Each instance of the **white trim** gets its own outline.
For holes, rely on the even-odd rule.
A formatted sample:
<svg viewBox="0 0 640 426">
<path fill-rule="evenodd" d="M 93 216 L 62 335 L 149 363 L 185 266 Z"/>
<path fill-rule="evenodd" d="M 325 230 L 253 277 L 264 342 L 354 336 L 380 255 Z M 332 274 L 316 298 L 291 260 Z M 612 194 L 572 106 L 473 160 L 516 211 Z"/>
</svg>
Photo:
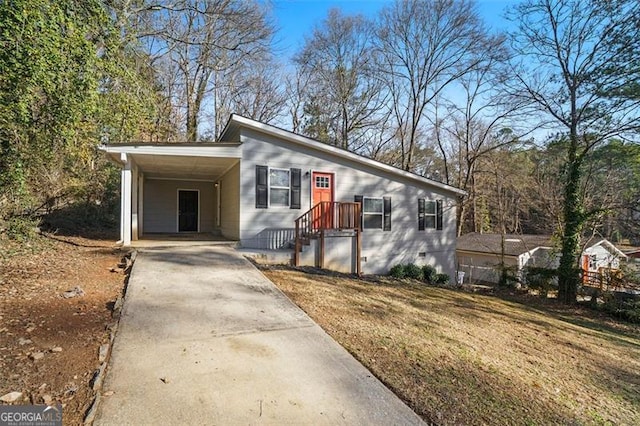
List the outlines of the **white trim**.
<svg viewBox="0 0 640 426">
<path fill-rule="evenodd" d="M 121 238 L 124 246 L 131 246 L 132 230 L 132 210 L 131 206 L 132 202 L 132 161 L 127 161 L 121 171 Z"/>
<path fill-rule="evenodd" d="M 314 207 L 313 206 L 313 174 L 315 171 L 314 169 L 310 169 L 308 170 L 309 176 L 309 184 L 308 189 L 309 203 L 308 201 L 309 206 L 309 210 Z M 302 202 L 301 205 L 302 207 Z"/>
<path fill-rule="evenodd" d="M 216 192 L 216 228 L 220 228 L 221 224 L 221 180 L 220 180 L 214 183 L 214 189 Z"/>
<path fill-rule="evenodd" d="M 626 254 L 619 249 L 612 243 L 606 239 L 602 239 L 595 244 L 589 245 L 583 250 L 583 252 L 589 249 L 597 246 L 604 245 L 608 247 L 610 249 L 608 250 L 612 255 L 616 256 L 616 255 L 625 259 L 629 258 Z"/>
<path fill-rule="evenodd" d="M 207 179 L 200 179 L 182 178 L 178 178 L 158 177 L 148 177 L 145 179 L 149 180 L 153 180 L 174 181 L 195 182 L 202 182 L 215 183 L 216 181 L 217 180 Z"/>
<path fill-rule="evenodd" d="M 218 143 L 208 144 L 172 144 L 168 145 L 156 144 L 142 144 L 102 145 L 98 148 L 113 156 L 121 162 L 126 162 L 127 154 L 138 155 L 138 154 L 145 155 L 207 157 L 242 158 L 242 151 L 240 143 Z"/>
<path fill-rule="evenodd" d="M 176 198 L 177 203 L 176 208 L 176 233 L 187 232 L 194 232 L 192 231 L 179 231 L 179 214 L 180 216 L 179 207 L 179 195 L 180 191 L 184 191 L 197 192 L 198 196 L 197 202 L 198 204 L 197 208 L 198 210 L 197 232 L 199 233 L 200 231 L 201 211 L 200 213 L 201 208 L 200 197 L 200 189 L 177 188 L 176 192 L 177 200 Z"/>
<path fill-rule="evenodd" d="M 500 257 L 503 255 L 499 252 L 485 251 L 480 251 L 460 249 L 456 249 L 456 253 L 467 255 L 480 255 L 496 257 Z M 517 259 L 524 254 L 529 252 L 524 252 L 517 255 L 505 254 L 504 255 L 505 258 L 513 259 Z M 541 246 L 542 247 L 536 247 L 536 249 L 541 248 L 546 248 Z"/>
<path fill-rule="evenodd" d="M 138 193 L 138 227 L 139 237 L 142 237 L 144 234 L 144 186 L 145 178 L 144 173 L 140 172 L 139 175 L 139 179 L 138 186 L 139 184 Z"/>
<path fill-rule="evenodd" d="M 297 144 L 336 156 L 340 157 L 398 176 L 449 192 L 461 195 L 466 195 L 466 191 L 429 179 L 359 155 L 315 140 L 310 138 L 244 117 L 236 114 L 232 114 L 226 126 L 224 131 L 220 136 L 220 140 L 224 139 L 226 132 L 231 131 L 232 124 L 235 124 L 259 131 Z"/>
<path fill-rule="evenodd" d="M 137 241 L 139 238 L 139 212 L 138 208 L 139 204 L 139 170 L 136 164 L 133 164 L 132 170 L 131 181 L 132 186 L 131 193 L 132 200 L 131 205 L 131 237 L 132 241 Z"/>
</svg>

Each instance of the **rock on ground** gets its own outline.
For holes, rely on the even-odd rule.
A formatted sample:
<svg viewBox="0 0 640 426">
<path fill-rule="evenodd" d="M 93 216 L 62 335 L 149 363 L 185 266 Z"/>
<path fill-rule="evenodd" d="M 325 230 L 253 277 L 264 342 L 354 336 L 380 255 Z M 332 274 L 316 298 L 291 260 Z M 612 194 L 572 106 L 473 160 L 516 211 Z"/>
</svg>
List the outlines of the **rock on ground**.
<svg viewBox="0 0 640 426">
<path fill-rule="evenodd" d="M 0 401 L 7 403 L 12 403 L 18 400 L 23 396 L 22 392 L 13 391 L 13 392 L 8 393 L 0 397 Z"/>
</svg>

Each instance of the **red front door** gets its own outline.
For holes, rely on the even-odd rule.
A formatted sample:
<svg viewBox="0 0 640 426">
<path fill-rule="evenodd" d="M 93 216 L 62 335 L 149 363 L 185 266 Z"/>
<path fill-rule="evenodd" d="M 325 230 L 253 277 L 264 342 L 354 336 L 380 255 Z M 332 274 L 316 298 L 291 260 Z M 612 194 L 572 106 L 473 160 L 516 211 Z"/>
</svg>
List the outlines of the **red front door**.
<svg viewBox="0 0 640 426">
<path fill-rule="evenodd" d="M 333 205 L 334 187 L 334 176 L 332 173 L 314 172 L 312 174 L 312 203 L 314 207 L 319 203 L 324 202 L 328 202 L 323 204 L 314 219 L 314 226 L 316 229 L 321 228 L 331 228 L 333 219 Z"/>
</svg>

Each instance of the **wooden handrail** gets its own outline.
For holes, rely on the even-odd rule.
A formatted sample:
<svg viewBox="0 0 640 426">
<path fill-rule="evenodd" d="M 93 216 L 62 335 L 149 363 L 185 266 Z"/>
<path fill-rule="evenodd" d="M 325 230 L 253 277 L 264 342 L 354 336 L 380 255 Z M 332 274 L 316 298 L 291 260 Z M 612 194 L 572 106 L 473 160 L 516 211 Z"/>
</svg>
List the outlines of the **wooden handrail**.
<svg viewBox="0 0 640 426">
<path fill-rule="evenodd" d="M 356 231 L 357 246 L 357 271 L 360 275 L 360 240 L 361 218 L 361 204 L 356 202 L 329 202 L 328 201 L 318 203 L 309 210 L 295 220 L 295 245 L 294 262 L 295 266 L 299 266 L 299 254 L 301 250 L 302 240 L 320 235 L 324 238 L 324 231 L 329 230 L 352 230 Z M 321 252 L 321 259 L 325 256 Z"/>
<path fill-rule="evenodd" d="M 360 203 L 352 202 L 320 202 L 296 219 L 296 236 L 306 236 L 314 234 L 322 230 L 347 230 L 360 228 Z"/>
</svg>

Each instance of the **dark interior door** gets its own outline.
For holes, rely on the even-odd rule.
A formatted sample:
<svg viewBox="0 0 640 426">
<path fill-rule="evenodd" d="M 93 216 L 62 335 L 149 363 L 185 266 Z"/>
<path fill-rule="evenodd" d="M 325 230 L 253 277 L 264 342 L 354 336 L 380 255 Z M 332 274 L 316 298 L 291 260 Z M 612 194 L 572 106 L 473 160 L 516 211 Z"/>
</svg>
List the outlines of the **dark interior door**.
<svg viewBox="0 0 640 426">
<path fill-rule="evenodd" d="M 178 232 L 198 232 L 198 191 L 179 190 L 178 193 L 179 202 L 178 215 Z"/>
</svg>

